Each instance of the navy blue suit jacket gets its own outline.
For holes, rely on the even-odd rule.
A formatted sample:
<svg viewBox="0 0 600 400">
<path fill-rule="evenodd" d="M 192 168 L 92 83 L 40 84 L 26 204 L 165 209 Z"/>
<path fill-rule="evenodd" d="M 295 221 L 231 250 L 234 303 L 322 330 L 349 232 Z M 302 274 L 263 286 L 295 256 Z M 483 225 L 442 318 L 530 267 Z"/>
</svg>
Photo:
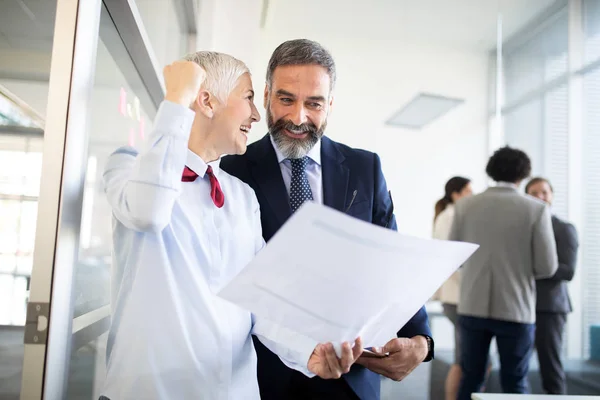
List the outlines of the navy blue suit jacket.
<svg viewBox="0 0 600 400">
<path fill-rule="evenodd" d="M 392 212 L 392 204 L 382 171 L 379 157 L 373 153 L 362 150 L 356 150 L 323 136 L 321 147 L 321 160 L 323 191 L 323 201 L 325 205 L 344 212 L 350 205 L 355 190 L 357 195 L 346 213 L 359 219 L 396 230 L 396 222 Z M 221 162 L 221 168 L 230 174 L 239 178 L 253 188 L 260 205 L 263 238 L 267 241 L 276 233 L 291 215 L 289 198 L 274 149 L 268 135 L 248 147 L 246 154 L 239 156 L 227 156 Z M 282 399 L 288 396 L 288 387 L 292 374 L 300 374 L 288 368 L 271 352 L 255 339 L 256 350 L 258 355 L 258 376 L 262 399 Z M 380 376 L 359 365 L 354 365 L 349 373 L 344 375 L 345 380 L 360 399 L 380 399 Z M 431 336 L 426 310 L 422 308 L 398 333 L 398 337 L 412 337 L 418 335 Z M 332 380 L 325 380 L 315 377 L 310 380 L 322 381 L 318 384 L 327 385 Z"/>
</svg>

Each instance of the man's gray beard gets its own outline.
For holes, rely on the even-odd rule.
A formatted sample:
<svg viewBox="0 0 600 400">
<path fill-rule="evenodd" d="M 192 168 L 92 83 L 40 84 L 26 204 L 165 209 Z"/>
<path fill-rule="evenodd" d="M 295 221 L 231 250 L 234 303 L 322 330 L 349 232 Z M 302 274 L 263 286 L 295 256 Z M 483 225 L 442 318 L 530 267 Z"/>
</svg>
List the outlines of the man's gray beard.
<svg viewBox="0 0 600 400">
<path fill-rule="evenodd" d="M 269 132 L 275 144 L 284 157 L 290 159 L 297 159 L 305 157 L 321 138 L 326 127 L 326 122 L 317 130 L 310 130 L 307 137 L 304 139 L 294 139 L 285 134 L 279 122 L 277 123 L 273 122 L 272 115 L 270 111 L 270 105 L 268 103 L 266 113 Z"/>
<path fill-rule="evenodd" d="M 274 142 L 285 158 L 292 159 L 297 159 L 305 157 L 314 146 L 318 142 L 319 138 L 314 136 L 312 132 L 304 139 L 294 139 L 287 136 L 282 130 L 276 132 L 271 132 Z"/>
</svg>

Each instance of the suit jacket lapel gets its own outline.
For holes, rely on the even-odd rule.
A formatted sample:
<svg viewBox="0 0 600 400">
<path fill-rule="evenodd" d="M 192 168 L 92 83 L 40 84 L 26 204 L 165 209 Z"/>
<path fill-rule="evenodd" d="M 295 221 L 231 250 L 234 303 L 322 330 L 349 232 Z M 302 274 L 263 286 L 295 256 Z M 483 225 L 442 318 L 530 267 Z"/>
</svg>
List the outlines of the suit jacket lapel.
<svg viewBox="0 0 600 400">
<path fill-rule="evenodd" d="M 267 200 L 269 204 L 281 225 L 291 216 L 291 208 L 289 204 L 289 198 L 282 176 L 276 154 L 272 146 L 268 133 L 266 136 L 257 143 L 257 149 L 251 156 L 253 163 L 252 174 L 263 195 Z"/>
<path fill-rule="evenodd" d="M 349 176 L 349 170 L 344 164 L 345 157 L 336 146 L 336 144 L 328 138 L 322 136 L 321 151 L 322 174 L 323 194 L 323 201 L 325 205 L 344 212 L 347 206 L 346 201 Z"/>
</svg>

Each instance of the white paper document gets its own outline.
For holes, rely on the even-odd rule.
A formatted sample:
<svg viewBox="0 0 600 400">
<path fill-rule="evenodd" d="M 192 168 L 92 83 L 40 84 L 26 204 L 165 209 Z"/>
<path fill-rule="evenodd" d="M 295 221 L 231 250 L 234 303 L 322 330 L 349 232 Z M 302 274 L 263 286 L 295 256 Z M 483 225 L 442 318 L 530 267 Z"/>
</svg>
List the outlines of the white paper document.
<svg viewBox="0 0 600 400">
<path fill-rule="evenodd" d="M 478 246 L 473 244 L 410 237 L 354 218 L 328 207 L 307 202 L 295 213 L 248 266 L 239 273 L 218 295 L 257 315 L 307 336 L 321 343 L 351 341 L 360 335 L 364 347 L 382 346 L 396 336 L 397 331 L 404 326 L 444 282 L 474 253 Z"/>
</svg>

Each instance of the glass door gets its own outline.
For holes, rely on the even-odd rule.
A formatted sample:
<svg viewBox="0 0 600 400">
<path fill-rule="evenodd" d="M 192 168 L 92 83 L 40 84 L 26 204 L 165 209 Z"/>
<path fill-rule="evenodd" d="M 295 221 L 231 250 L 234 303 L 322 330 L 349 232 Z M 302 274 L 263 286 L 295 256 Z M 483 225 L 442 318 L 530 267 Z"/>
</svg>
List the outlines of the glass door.
<svg viewBox="0 0 600 400">
<path fill-rule="evenodd" d="M 111 231 L 112 215 L 105 197 L 102 179 L 103 169 L 109 155 L 121 146 L 142 147 L 158 106 L 164 95 L 161 70 L 152 50 L 152 43 L 145 31 L 144 22 L 150 22 L 147 10 L 142 16 L 133 0 L 57 0 L 55 42 L 53 49 L 42 163 L 42 170 L 30 295 L 26 318 L 24 362 L 21 399 L 58 398 L 99 399 L 105 376 L 107 339 L 111 315 L 111 281 L 117 273 L 111 270 L 112 235 Z M 178 46 L 187 41 L 186 35 L 178 35 Z M 173 29 L 181 30 L 178 20 L 172 20 Z"/>
</svg>

